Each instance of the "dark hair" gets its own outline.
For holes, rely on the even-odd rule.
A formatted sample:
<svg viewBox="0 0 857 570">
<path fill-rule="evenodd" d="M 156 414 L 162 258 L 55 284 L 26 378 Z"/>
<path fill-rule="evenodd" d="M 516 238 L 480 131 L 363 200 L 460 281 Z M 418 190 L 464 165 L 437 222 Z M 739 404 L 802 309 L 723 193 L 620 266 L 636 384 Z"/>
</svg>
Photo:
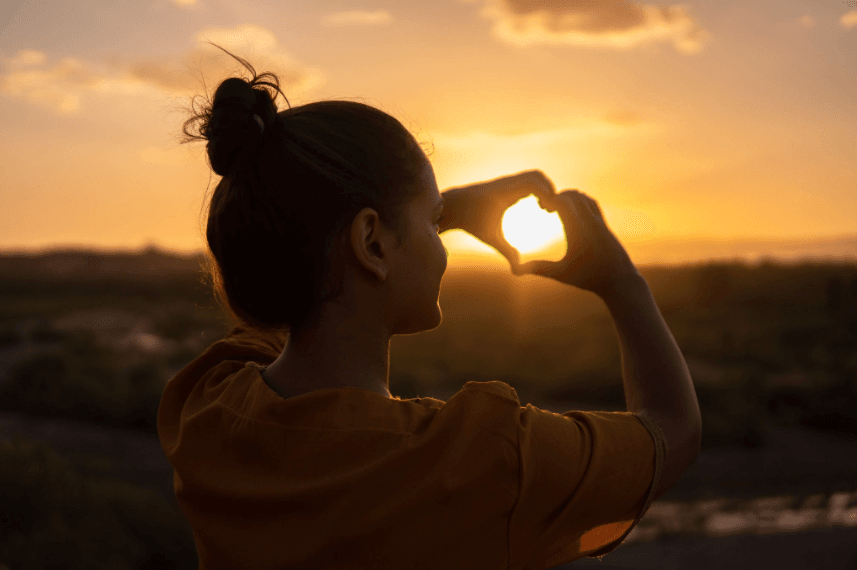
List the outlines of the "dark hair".
<svg viewBox="0 0 857 570">
<path fill-rule="evenodd" d="M 342 285 L 335 239 L 363 207 L 375 208 L 382 222 L 395 231 L 400 244 L 405 235 L 404 206 L 422 191 L 421 180 L 428 159 L 415 138 L 397 119 L 367 104 L 341 100 L 319 101 L 278 111 L 275 104 L 276 94 L 282 94 L 277 76 L 269 72 L 257 76 L 254 68 L 246 61 L 215 45 L 237 60 L 253 74 L 249 81 L 234 76 L 221 82 L 210 102 L 184 122 L 182 143 L 205 139 L 211 169 L 221 177 L 208 206 L 206 264 L 218 302 L 239 326 L 266 331 L 287 331 L 301 326 L 316 306 L 339 295 Z M 254 114 L 265 124 L 262 130 Z"/>
</svg>

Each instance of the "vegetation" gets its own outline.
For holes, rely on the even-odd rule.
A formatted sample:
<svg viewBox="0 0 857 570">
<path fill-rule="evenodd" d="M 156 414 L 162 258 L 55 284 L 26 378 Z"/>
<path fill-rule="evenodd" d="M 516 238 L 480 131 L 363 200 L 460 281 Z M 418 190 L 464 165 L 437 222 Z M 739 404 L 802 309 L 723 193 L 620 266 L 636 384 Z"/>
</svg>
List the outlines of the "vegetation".
<svg viewBox="0 0 857 570">
<path fill-rule="evenodd" d="M 37 416 L 61 417 L 80 420 L 113 427 L 136 429 L 156 435 L 156 415 L 164 380 L 157 364 L 149 362 L 132 366 L 121 377 L 115 354 L 96 344 L 92 334 L 80 334 L 66 337 L 60 350 L 42 352 L 13 365 L 7 372 L 5 381 L 0 386 L 0 409 L 18 411 Z"/>
<path fill-rule="evenodd" d="M 158 492 L 115 479 L 88 479 L 45 445 L 16 438 L 11 441 L 0 442 L 0 522 L 0 562 L 15 570 L 41 570 L 52 568 L 91 570 L 156 570 L 197 568 L 198 563 L 192 532 L 177 507 Z"/>
<path fill-rule="evenodd" d="M 857 265 L 815 263 L 750 265 L 736 262 L 641 268 L 673 334 L 689 363 L 702 363 L 721 371 L 716 383 L 694 378 L 704 417 L 704 445 L 758 445 L 758 420 L 765 414 L 784 423 L 855 432 L 857 380 Z M 29 275 L 19 268 L 0 275 L 0 351 L 26 341 L 47 348 L 0 370 L 0 409 L 83 420 L 155 433 L 157 408 L 165 380 L 232 328 L 190 262 L 183 277 L 175 268 L 169 279 L 131 280 L 117 276 L 76 274 L 66 277 Z M 597 296 L 538 277 L 515 277 L 505 270 L 465 271 L 451 266 L 443 281 L 440 300 L 445 322 L 435 330 L 393 338 L 390 389 L 402 398 L 451 392 L 469 381 L 501 380 L 515 387 L 522 402 L 554 409 L 578 404 L 606 409 L 624 409 L 619 346 L 608 311 Z M 153 353 L 119 354 L 110 333 L 87 330 L 56 330 L 57 319 L 73 311 L 107 308 L 125 311 L 149 320 L 149 330 L 173 348 Z M 31 308 L 37 323 L 25 336 L 16 329 L 22 306 Z M 784 384 L 776 379 L 788 374 L 799 374 L 803 382 Z M 107 267 L 109 260 L 96 263 L 89 258 L 88 266 Z M 148 253 L 146 267 L 157 265 Z"/>
<path fill-rule="evenodd" d="M 82 257 L 86 270 L 59 275 L 44 268 L 63 265 L 55 256 L 50 264 L 0 259 L 0 409 L 77 420 L 156 434 L 157 407 L 166 380 L 232 328 L 198 274 L 198 264 L 170 259 L 169 278 L 159 278 L 159 255 L 148 252 L 139 260 L 146 270 L 135 271 L 134 259 L 125 258 L 111 271 L 111 258 Z M 857 431 L 857 265 L 711 263 L 687 266 L 641 268 L 668 324 L 690 365 L 703 415 L 703 446 L 764 446 L 760 428 L 761 418 L 847 434 Z M 574 409 L 624 410 L 620 351 L 608 311 L 596 296 L 537 277 L 516 277 L 503 270 L 466 271 L 451 266 L 440 290 L 444 322 L 435 330 L 392 340 L 391 393 L 406 398 L 454 392 L 468 381 L 502 380 L 515 388 L 521 401 L 556 411 Z M 88 479 L 44 445 L 17 440 L 0 444 L 0 563 L 18 570 L 33 568 L 196 568 L 192 535 L 176 504 L 155 491 L 116 479 Z M 139 316 L 148 332 L 165 343 L 155 351 L 122 347 L 116 341 L 128 331 L 60 326 L 66 316 L 104 308 Z"/>
</svg>

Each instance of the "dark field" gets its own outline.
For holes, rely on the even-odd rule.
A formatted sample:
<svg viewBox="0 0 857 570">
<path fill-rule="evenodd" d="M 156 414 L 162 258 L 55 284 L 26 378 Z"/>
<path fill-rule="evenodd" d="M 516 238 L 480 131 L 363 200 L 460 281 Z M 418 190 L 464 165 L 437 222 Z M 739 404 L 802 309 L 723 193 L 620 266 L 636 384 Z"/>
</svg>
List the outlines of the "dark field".
<svg viewBox="0 0 857 570">
<path fill-rule="evenodd" d="M 161 391 L 168 379 L 231 328 L 199 272 L 199 261 L 149 252 L 116 256 L 70 253 L 33 257 L 0 256 L 0 526 L 0 561 L 13 570 L 32 568 L 195 568 L 193 540 L 172 495 L 171 470 L 159 450 L 154 423 Z M 689 364 L 703 415 L 703 456 L 677 485 L 655 504 L 626 543 L 603 560 L 605 570 L 612 559 L 621 567 L 672 568 L 669 557 L 627 562 L 618 554 L 663 543 L 680 550 L 680 540 L 703 540 L 697 551 L 729 539 L 751 552 L 751 535 L 789 531 L 795 545 L 804 531 L 840 533 L 855 546 L 850 568 L 857 568 L 857 513 L 857 462 L 857 264 L 794 263 L 749 265 L 736 262 L 640 268 Z M 445 400 L 468 381 L 502 380 L 516 389 L 521 402 L 560 413 L 569 409 L 624 410 L 619 347 L 607 309 L 595 295 L 536 277 L 515 277 L 506 270 L 468 272 L 451 264 L 440 293 L 444 322 L 437 330 L 393 339 L 390 390 L 398 397 L 432 396 Z M 766 527 L 759 512 L 802 513 L 816 510 L 828 517 L 790 526 L 774 522 Z M 747 527 L 723 513 L 739 513 L 756 526 Z M 683 524 L 675 525 L 677 508 L 686 515 Z M 757 508 L 762 497 L 776 505 Z"/>
</svg>

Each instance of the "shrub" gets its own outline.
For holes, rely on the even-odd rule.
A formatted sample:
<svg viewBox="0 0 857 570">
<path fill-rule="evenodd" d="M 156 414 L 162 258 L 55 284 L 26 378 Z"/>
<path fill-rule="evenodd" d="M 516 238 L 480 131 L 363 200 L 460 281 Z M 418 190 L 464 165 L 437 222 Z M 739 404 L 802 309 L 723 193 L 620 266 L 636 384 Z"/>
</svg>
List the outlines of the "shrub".
<svg viewBox="0 0 857 570">
<path fill-rule="evenodd" d="M 18 344 L 24 341 L 24 338 L 9 324 L 4 324 L 0 329 L 0 349 L 6 348 L 6 347 Z"/>
<path fill-rule="evenodd" d="M 16 570 L 32 570 L 50 568 L 101 570 L 126 570 L 197 568 L 198 561 L 191 531 L 177 506 L 155 491 L 118 480 L 88 480 L 44 443 L 36 443 L 17 437 L 11 441 L 0 442 L 0 536 L 0 562 Z"/>
<path fill-rule="evenodd" d="M 112 354 L 108 351 L 94 346 L 91 340 L 77 338 L 67 342 L 63 350 L 55 350 L 38 353 L 15 364 L 7 373 L 6 380 L 0 387 L 0 408 L 42 416 L 54 416 L 124 427 L 130 412 L 136 405 L 133 400 L 134 394 L 129 383 L 120 377 Z"/>
</svg>

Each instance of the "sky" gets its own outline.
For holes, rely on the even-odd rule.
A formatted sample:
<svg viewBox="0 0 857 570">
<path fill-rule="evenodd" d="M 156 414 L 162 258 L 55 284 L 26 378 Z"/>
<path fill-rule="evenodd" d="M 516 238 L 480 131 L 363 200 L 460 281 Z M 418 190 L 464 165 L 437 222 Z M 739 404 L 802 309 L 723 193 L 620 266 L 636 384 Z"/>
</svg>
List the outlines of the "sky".
<svg viewBox="0 0 857 570">
<path fill-rule="evenodd" d="M 291 106 L 327 99 L 350 99 L 373 105 L 399 119 L 429 151 L 440 190 L 540 168 L 560 190 L 577 188 L 599 201 L 609 226 L 628 249 L 660 240 L 808 240 L 857 235 L 857 1 L 713 0 L 665 4 L 612 0 L 358 0 L 259 2 L 240 0 L 31 0 L 0 5 L 0 251 L 77 247 L 131 249 L 152 245 L 184 253 L 204 248 L 204 200 L 219 180 L 206 163 L 204 143 L 178 144 L 191 97 L 211 92 L 221 80 L 244 72 L 237 62 L 204 42 L 210 40 L 249 60 L 260 71 L 276 72 Z M 442 234 L 451 257 L 501 257 L 459 230 Z M 548 217 L 529 228 L 555 228 L 554 245 L 563 240 L 558 219 Z"/>
</svg>

